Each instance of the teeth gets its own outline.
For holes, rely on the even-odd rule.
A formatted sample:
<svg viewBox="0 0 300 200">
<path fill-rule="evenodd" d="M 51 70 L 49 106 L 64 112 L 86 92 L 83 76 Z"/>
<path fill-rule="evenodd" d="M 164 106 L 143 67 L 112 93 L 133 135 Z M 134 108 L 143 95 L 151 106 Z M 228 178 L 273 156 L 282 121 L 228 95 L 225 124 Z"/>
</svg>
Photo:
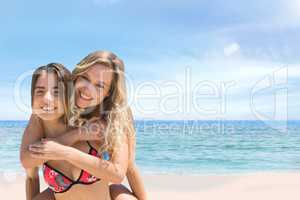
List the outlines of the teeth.
<svg viewBox="0 0 300 200">
<path fill-rule="evenodd" d="M 80 91 L 80 95 L 83 99 L 90 100 L 92 99 L 90 97 L 85 95 L 81 92 Z"/>
<path fill-rule="evenodd" d="M 50 111 L 54 111 L 55 109 L 56 108 L 45 107 L 41 108 L 45 111 L 49 112 Z"/>
</svg>

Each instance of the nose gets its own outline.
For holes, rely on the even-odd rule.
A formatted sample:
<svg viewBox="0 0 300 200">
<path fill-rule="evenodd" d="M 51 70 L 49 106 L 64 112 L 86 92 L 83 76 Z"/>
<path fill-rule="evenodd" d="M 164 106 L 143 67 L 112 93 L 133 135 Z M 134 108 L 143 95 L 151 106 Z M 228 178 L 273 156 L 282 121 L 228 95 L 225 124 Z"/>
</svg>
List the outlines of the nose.
<svg viewBox="0 0 300 200">
<path fill-rule="evenodd" d="M 90 95 L 92 88 L 91 86 L 87 86 L 89 87 L 84 87 L 82 91 L 84 94 L 89 95 Z"/>
<path fill-rule="evenodd" d="M 48 103 L 46 104 L 53 102 L 54 98 L 50 91 L 47 91 L 44 96 L 43 101 L 44 99 L 44 103 Z"/>
<path fill-rule="evenodd" d="M 88 96 L 92 96 L 93 93 L 95 89 L 94 88 L 90 83 L 89 85 L 85 85 L 82 87 L 80 87 L 80 91 L 84 94 Z"/>
</svg>

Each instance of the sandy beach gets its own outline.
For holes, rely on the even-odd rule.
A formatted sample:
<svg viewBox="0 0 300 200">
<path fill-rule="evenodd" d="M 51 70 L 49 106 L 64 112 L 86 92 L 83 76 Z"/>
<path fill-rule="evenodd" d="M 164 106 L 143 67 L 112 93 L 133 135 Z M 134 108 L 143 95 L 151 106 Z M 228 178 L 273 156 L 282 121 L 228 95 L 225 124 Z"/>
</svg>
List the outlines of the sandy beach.
<svg viewBox="0 0 300 200">
<path fill-rule="evenodd" d="M 236 200 L 261 200 L 271 199 L 274 200 L 280 200 L 288 198 L 290 200 L 298 200 L 300 197 L 299 191 L 300 185 L 300 172 L 266 172 L 262 173 L 256 173 L 240 175 L 226 175 L 192 176 L 170 175 L 151 175 L 144 176 L 144 178 L 150 200 L 163 200 L 167 199 L 178 200 L 196 200 L 200 199 L 213 200 L 225 199 Z M 12 174 L 4 174 L 1 178 L 0 189 L 1 199 L 9 199 L 20 200 L 25 199 L 24 186 L 24 176 L 15 176 Z M 42 180 L 43 189 L 45 185 Z"/>
</svg>

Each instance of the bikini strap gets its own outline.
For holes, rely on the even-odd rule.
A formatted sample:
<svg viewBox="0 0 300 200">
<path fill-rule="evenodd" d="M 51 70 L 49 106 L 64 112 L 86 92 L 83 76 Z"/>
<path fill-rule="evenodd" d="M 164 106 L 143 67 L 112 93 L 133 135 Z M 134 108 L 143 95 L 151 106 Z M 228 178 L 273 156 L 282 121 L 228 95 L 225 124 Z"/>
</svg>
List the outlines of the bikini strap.
<svg viewBox="0 0 300 200">
<path fill-rule="evenodd" d="M 94 149 L 94 148 L 90 143 L 89 141 L 86 141 L 90 148 Z"/>
</svg>

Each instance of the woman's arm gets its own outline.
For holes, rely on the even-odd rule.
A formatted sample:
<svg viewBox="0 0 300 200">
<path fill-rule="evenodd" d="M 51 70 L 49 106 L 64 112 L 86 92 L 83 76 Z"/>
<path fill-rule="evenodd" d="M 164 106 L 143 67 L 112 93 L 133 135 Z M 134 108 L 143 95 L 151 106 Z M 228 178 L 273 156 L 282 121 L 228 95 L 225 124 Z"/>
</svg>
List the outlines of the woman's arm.
<svg viewBox="0 0 300 200">
<path fill-rule="evenodd" d="M 136 165 L 129 167 L 126 174 L 128 182 L 133 193 L 135 197 L 139 200 L 147 200 L 147 197 L 145 188 L 143 183 L 142 178 Z"/>
<path fill-rule="evenodd" d="M 121 149 L 116 150 L 112 156 L 111 160 L 107 161 L 108 160 L 103 160 L 83 152 L 71 147 L 70 146 L 66 152 L 66 160 L 79 168 L 87 171 L 97 177 L 103 179 L 108 180 L 109 182 L 121 184 L 124 178 L 125 178 L 128 165 L 128 145 L 126 139 L 119 148 Z"/>
<path fill-rule="evenodd" d="M 139 200 L 147 200 L 147 197 L 145 188 L 142 180 L 143 180 L 135 163 L 136 149 L 136 139 L 135 135 L 128 135 L 129 153 L 129 162 L 128 169 L 126 174 L 128 182 L 133 193 L 135 197 Z"/>
<path fill-rule="evenodd" d="M 83 126 L 78 128 L 73 128 L 55 138 L 48 138 L 46 139 L 51 140 L 59 143 L 66 146 L 71 146 L 78 142 L 79 141 L 92 141 L 90 140 L 100 141 L 103 139 L 103 135 L 102 131 L 104 130 L 104 123 L 101 121 L 96 119 L 92 119 L 87 123 Z"/>
<path fill-rule="evenodd" d="M 116 150 L 109 161 L 103 160 L 97 157 L 88 154 L 76 149 L 72 147 L 62 145 L 54 141 L 44 140 L 38 144 L 36 144 L 31 156 L 42 159 L 55 160 L 65 160 L 69 162 L 75 166 L 79 168 L 87 171 L 100 179 L 104 179 L 110 182 L 115 183 L 121 183 L 125 177 L 128 165 L 128 145 L 127 140 L 124 141 L 118 150 Z"/>
<path fill-rule="evenodd" d="M 44 163 L 49 160 L 31 156 L 31 150 L 35 147 L 31 145 L 39 141 L 43 138 L 43 129 L 42 122 L 37 116 L 32 114 L 23 135 L 20 154 L 20 159 L 22 164 L 24 168 L 33 168 L 38 166 Z M 53 140 L 59 143 L 67 146 L 71 146 L 77 142 L 83 140 L 101 140 L 102 138 L 101 130 L 99 128 L 95 131 L 87 127 L 75 128 L 66 132 L 55 138 L 47 138 Z M 92 123 L 88 125 L 93 125 Z"/>
<path fill-rule="evenodd" d="M 43 140 L 40 142 L 33 144 L 31 150 L 31 156 L 37 159 L 52 160 L 65 160 L 76 166 L 89 172 L 95 176 L 99 178 L 107 180 L 114 183 L 121 183 L 125 177 L 128 165 L 128 144 L 127 137 L 124 137 L 124 140 L 121 144 L 118 150 L 115 150 L 109 161 L 106 161 L 93 156 L 71 147 L 60 144 L 58 142 L 49 140 Z M 89 128 L 87 130 L 89 134 L 79 134 L 82 135 L 96 135 L 92 132 L 97 132 L 97 137 L 100 141 L 102 138 L 102 129 L 104 125 L 100 122 L 96 120 L 92 123 L 88 124 Z M 93 130 L 94 127 L 97 130 Z"/>
<path fill-rule="evenodd" d="M 20 159 L 26 171 L 26 199 L 29 200 L 35 199 L 36 200 L 40 199 L 55 200 L 54 195 L 52 191 L 45 191 L 40 194 L 40 188 L 38 170 L 38 166 L 50 159 L 32 157 L 30 149 L 35 148 L 33 147 L 29 148 L 31 144 L 38 141 L 39 142 L 43 136 L 43 129 L 41 120 L 35 115 L 31 115 L 29 122 L 25 130 L 23 135 L 20 153 Z M 68 145 L 72 145 L 80 140 L 97 140 L 101 139 L 99 131 L 95 132 L 84 127 L 80 129 L 74 129 L 65 133 L 60 136 L 56 138 L 51 138 L 54 140 L 63 144 Z"/>
</svg>

